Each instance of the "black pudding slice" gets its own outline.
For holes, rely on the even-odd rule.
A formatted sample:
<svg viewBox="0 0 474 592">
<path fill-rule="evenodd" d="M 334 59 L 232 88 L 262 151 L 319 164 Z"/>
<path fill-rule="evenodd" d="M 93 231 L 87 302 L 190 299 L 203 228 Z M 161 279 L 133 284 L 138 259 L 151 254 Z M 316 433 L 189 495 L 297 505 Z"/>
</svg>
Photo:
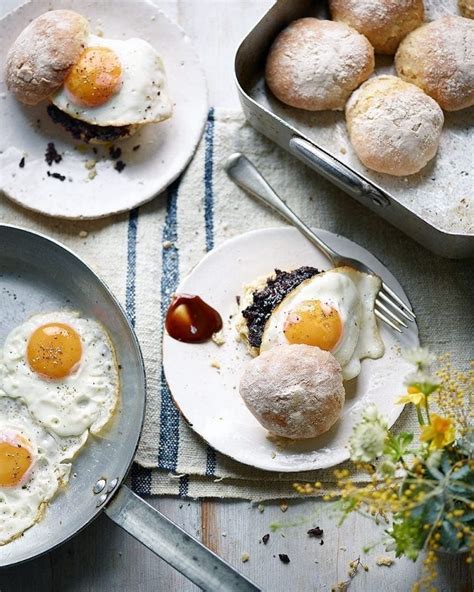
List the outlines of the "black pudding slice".
<svg viewBox="0 0 474 592">
<path fill-rule="evenodd" d="M 261 344 L 264 328 L 266 323 L 272 312 L 288 294 L 304 281 L 320 273 L 320 270 L 309 266 L 303 266 L 289 272 L 279 270 L 275 269 L 275 276 L 267 280 L 267 284 L 262 290 L 254 292 L 252 304 L 243 310 L 242 314 L 247 323 L 248 331 L 248 340 L 251 346 L 259 348 Z"/>
<path fill-rule="evenodd" d="M 72 117 L 59 109 L 55 105 L 51 104 L 47 108 L 48 114 L 54 123 L 61 125 L 67 131 L 76 139 L 88 143 L 92 140 L 103 142 L 112 142 L 130 136 L 130 126 L 101 126 L 90 124 Z"/>
</svg>

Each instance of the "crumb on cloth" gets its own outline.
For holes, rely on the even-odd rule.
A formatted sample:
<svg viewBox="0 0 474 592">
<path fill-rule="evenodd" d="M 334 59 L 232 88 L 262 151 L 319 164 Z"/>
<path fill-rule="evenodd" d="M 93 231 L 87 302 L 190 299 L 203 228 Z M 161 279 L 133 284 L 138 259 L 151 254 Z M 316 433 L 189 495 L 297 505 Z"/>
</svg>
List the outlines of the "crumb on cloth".
<svg viewBox="0 0 474 592">
<path fill-rule="evenodd" d="M 387 556 L 381 556 L 376 559 L 376 564 L 379 566 L 385 566 L 390 567 L 394 562 L 394 561 L 391 557 Z"/>
</svg>

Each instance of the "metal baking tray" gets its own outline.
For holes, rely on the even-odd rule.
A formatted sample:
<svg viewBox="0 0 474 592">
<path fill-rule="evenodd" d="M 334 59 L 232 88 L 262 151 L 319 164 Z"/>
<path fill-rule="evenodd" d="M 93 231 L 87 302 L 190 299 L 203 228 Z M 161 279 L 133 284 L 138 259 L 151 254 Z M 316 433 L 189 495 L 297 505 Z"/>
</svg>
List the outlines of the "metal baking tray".
<svg viewBox="0 0 474 592">
<path fill-rule="evenodd" d="M 471 128 L 474 120 L 474 108 L 445 114 L 445 122 L 439 151 L 435 159 L 417 174 L 407 177 L 396 177 L 371 171 L 363 166 L 357 158 L 350 144 L 342 111 L 307 112 L 289 107 L 278 101 L 265 86 L 264 67 L 269 47 L 279 32 L 293 20 L 307 16 L 329 18 L 327 4 L 321 0 L 278 0 L 241 43 L 235 58 L 235 74 L 239 96 L 244 113 L 251 125 L 347 193 L 435 253 L 450 258 L 462 258 L 474 255 L 474 235 L 473 156 Z M 427 21 L 445 14 L 458 14 L 456 0 L 425 0 Z M 393 59 L 385 56 L 376 56 L 376 74 L 394 73 Z"/>
</svg>

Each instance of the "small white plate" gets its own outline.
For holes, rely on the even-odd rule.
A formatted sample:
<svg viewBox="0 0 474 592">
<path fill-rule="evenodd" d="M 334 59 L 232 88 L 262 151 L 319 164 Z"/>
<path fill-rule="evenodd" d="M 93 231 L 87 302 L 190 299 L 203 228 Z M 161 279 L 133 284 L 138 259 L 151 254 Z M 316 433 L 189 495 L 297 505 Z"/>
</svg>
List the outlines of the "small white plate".
<svg viewBox="0 0 474 592">
<path fill-rule="evenodd" d="M 182 29 L 171 21 L 149 0 L 124 1 L 114 5 L 96 0 L 37 0 L 26 3 L 0 20 L 0 63 L 4 63 L 9 48 L 19 33 L 34 18 L 50 9 L 71 8 L 90 19 L 92 33 L 103 32 L 105 37 L 120 39 L 138 37 L 149 41 L 164 59 L 174 111 L 172 118 L 162 123 L 148 125 L 128 140 L 116 143 L 122 150 L 121 160 L 127 164 L 121 174 L 114 169 L 115 162 L 109 158 L 99 161 L 96 166 L 97 176 L 90 180 L 86 162 L 97 157 L 90 146 L 86 153 L 75 149 L 79 143 L 58 125 L 51 122 L 46 112 L 46 102 L 34 107 L 22 106 L 8 91 L 2 74 L 0 84 L 0 189 L 10 198 L 24 207 L 52 216 L 75 219 L 97 218 L 131 209 L 151 199 L 166 188 L 184 169 L 193 155 L 202 134 L 207 115 L 207 94 L 205 78 L 198 57 Z M 59 164 L 47 165 L 44 156 L 48 142 L 52 142 L 64 158 Z M 64 182 L 46 175 L 48 171 L 66 175 Z M 99 155 L 108 154 L 104 148 L 99 147 Z M 24 155 L 25 159 L 24 169 L 18 166 Z"/>
<path fill-rule="evenodd" d="M 175 402 L 194 430 L 217 450 L 242 463 L 266 470 L 285 472 L 312 470 L 337 465 L 349 457 L 346 446 L 353 427 L 368 404 L 374 402 L 391 427 L 403 409 L 394 402 L 404 390 L 403 380 L 413 367 L 401 357 L 401 349 L 419 345 L 417 326 L 413 323 L 401 336 L 383 325 L 379 328 L 385 344 L 385 355 L 378 360 L 363 360 L 360 376 L 346 384 L 346 401 L 341 419 L 327 434 L 311 440 L 295 442 L 283 449 L 267 438 L 267 432 L 247 409 L 239 394 L 238 385 L 245 366 L 250 357 L 243 343 L 237 341 L 233 321 L 228 318 L 236 312 L 236 296 L 241 294 L 243 285 L 277 268 L 287 270 L 308 264 L 324 270 L 330 268 L 330 262 L 293 228 L 272 228 L 246 233 L 230 240 L 208 254 L 179 287 L 178 292 L 198 295 L 219 311 L 224 321 L 225 344 L 219 347 L 212 342 L 201 344 L 187 344 L 174 340 L 165 333 L 163 345 L 163 358 L 165 374 Z M 318 234 L 334 249 L 364 262 L 382 277 L 384 281 L 408 302 L 403 290 L 391 273 L 369 252 L 346 238 L 318 229 Z M 220 362 L 220 370 L 211 365 L 214 361 Z"/>
</svg>

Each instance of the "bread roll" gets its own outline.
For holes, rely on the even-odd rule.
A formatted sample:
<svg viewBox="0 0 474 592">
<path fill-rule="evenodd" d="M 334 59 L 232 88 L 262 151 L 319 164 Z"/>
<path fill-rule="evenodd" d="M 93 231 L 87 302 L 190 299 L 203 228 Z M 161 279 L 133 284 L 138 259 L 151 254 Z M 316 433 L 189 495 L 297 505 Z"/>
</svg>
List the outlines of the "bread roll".
<svg viewBox="0 0 474 592">
<path fill-rule="evenodd" d="M 8 89 L 15 94 L 17 99 L 23 103 L 30 105 L 35 105 L 48 97 L 62 85 L 71 67 L 77 61 L 85 46 L 89 31 L 89 23 L 84 17 L 75 12 L 67 10 L 55 10 L 44 13 L 34 20 L 23 30 L 10 49 L 7 56 L 5 76 Z"/>
<path fill-rule="evenodd" d="M 461 12 L 464 17 L 474 19 L 474 0 L 459 0 L 458 4 Z"/>
<path fill-rule="evenodd" d="M 329 4 L 332 17 L 335 21 L 343 22 L 351 26 L 360 33 L 364 34 L 373 46 L 376 53 L 394 55 L 400 42 L 408 33 L 421 25 L 424 17 L 424 11 L 423 0 L 330 0 Z"/>
<path fill-rule="evenodd" d="M 417 85 L 438 102 L 442 108 L 448 111 L 455 111 L 474 105 L 474 24 L 472 20 L 457 16 L 446 16 L 423 26 L 409 34 L 400 45 L 395 58 L 396 71 L 403 80 Z"/>
<path fill-rule="evenodd" d="M 270 349 L 248 363 L 240 384 L 240 393 L 250 411 L 265 428 L 274 434 L 291 439 L 310 438 L 320 435 L 330 429 L 340 416 L 345 399 L 341 367 L 331 353 L 309 345 L 283 345 Z"/>
<path fill-rule="evenodd" d="M 351 97 L 346 106 L 346 117 L 350 138 L 356 154 L 365 166 L 379 172 L 399 176 L 411 175 L 422 169 L 436 154 L 444 119 L 443 113 L 438 104 L 416 86 L 405 82 L 394 76 L 381 76 L 368 80 Z"/>
<path fill-rule="evenodd" d="M 374 55 L 373 48 L 364 36 L 345 24 L 311 18 L 304 18 L 293 22 L 279 34 L 271 48 L 267 59 L 265 75 L 267 84 L 275 96 L 284 103 L 293 107 L 312 111 L 329 110 L 341 110 L 352 91 L 370 76 L 374 68 Z"/>
</svg>

